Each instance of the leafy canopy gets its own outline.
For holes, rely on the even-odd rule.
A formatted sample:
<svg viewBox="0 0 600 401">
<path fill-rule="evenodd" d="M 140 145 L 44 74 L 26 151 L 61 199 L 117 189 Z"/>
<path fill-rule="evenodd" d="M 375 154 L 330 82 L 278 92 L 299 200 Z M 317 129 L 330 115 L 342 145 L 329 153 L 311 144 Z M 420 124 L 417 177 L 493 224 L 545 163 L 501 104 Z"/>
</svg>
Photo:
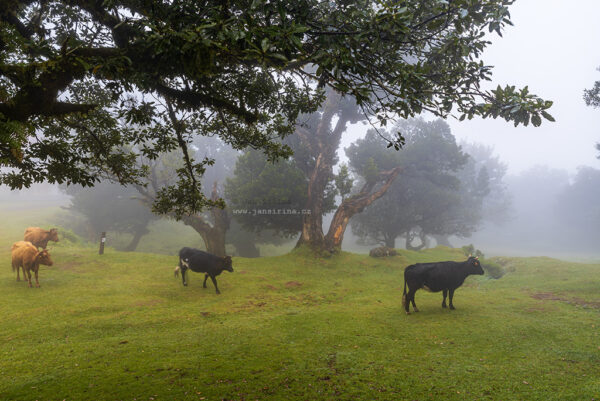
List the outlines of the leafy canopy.
<svg viewBox="0 0 600 401">
<path fill-rule="evenodd" d="M 237 149 L 249 146 L 266 152 L 270 159 L 290 155 L 290 149 L 279 140 L 292 132 L 298 113 L 314 112 L 323 99 L 321 87 L 330 86 L 354 97 L 366 116 L 384 123 L 395 117 L 409 117 L 426 110 L 438 116 L 499 117 L 519 123 L 539 125 L 552 103 L 510 86 L 486 92 L 480 85 L 491 78 L 491 68 L 478 59 L 488 42 L 486 32 L 501 32 L 510 21 L 509 7 L 514 0 L 411 0 L 403 1 L 369 0 L 326 2 L 315 0 L 274 1 L 260 0 L 199 1 L 179 0 L 138 1 L 122 0 L 7 0 L 0 2 L 0 167 L 9 167 L 0 174 L 0 183 L 18 189 L 39 181 L 91 185 L 108 175 L 125 184 L 140 181 L 148 170 L 135 164 L 140 155 L 151 159 L 163 152 L 180 148 L 185 159 L 187 145 L 195 135 L 218 135 Z M 168 213 L 170 195 L 191 213 L 201 210 L 205 203 L 197 176 L 204 173 L 204 163 L 189 159 L 179 174 L 180 193 L 169 189 L 155 209 Z M 389 145 L 399 148 L 402 137 Z M 184 112 L 192 114 L 181 121 Z"/>
<path fill-rule="evenodd" d="M 395 239 L 400 236 L 410 236 L 412 232 L 418 232 L 424 235 L 451 235 L 468 236 L 477 226 L 481 218 L 482 199 L 488 194 L 489 177 L 485 169 L 472 168 L 465 170 L 470 158 L 457 144 L 448 124 L 440 119 L 428 122 L 420 118 L 400 121 L 394 129 L 404 131 L 406 138 L 405 149 L 401 152 L 390 152 L 383 149 L 383 140 L 372 131 L 345 149 L 350 162 L 350 167 L 355 171 L 363 171 L 373 169 L 388 169 L 402 165 L 402 172 L 382 198 L 365 209 L 363 213 L 355 217 L 352 222 L 352 231 L 365 242 L 383 244 L 394 248 Z"/>
</svg>

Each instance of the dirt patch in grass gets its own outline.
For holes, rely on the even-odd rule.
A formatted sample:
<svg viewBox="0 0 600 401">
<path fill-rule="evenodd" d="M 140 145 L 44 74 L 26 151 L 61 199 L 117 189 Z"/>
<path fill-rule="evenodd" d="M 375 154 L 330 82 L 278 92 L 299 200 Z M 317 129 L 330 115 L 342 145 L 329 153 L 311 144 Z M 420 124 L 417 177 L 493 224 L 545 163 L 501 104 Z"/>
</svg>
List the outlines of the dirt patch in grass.
<svg viewBox="0 0 600 401">
<path fill-rule="evenodd" d="M 589 301 L 579 298 L 569 298 L 562 296 L 557 295 L 552 293 L 545 292 L 543 293 L 535 293 L 530 296 L 533 298 L 539 300 L 544 300 L 559 301 L 578 306 L 586 308 L 600 309 L 600 301 Z"/>
<path fill-rule="evenodd" d="M 75 261 L 71 261 L 69 262 L 59 263 L 55 264 L 55 266 L 58 270 L 65 271 L 72 271 L 77 272 L 82 270 L 78 268 L 81 266 L 81 263 Z"/>
<path fill-rule="evenodd" d="M 143 301 L 135 303 L 134 306 L 139 307 L 154 307 L 159 304 L 164 303 L 164 301 L 159 299 L 150 299 L 152 300 Z"/>
<path fill-rule="evenodd" d="M 288 281 L 290 282 L 286 282 L 285 285 L 288 288 L 294 288 L 302 286 L 302 283 L 295 281 Z"/>
</svg>

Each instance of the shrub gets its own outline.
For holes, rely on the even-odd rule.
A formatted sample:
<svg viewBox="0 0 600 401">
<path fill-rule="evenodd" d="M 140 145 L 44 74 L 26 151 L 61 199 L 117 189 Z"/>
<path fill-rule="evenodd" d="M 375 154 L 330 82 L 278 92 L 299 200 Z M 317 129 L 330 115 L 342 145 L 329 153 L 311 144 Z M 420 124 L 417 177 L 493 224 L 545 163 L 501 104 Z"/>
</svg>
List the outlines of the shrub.
<svg viewBox="0 0 600 401">
<path fill-rule="evenodd" d="M 495 279 L 498 279 L 502 277 L 506 272 L 504 268 L 500 264 L 490 261 L 484 261 L 482 262 L 481 263 L 482 267 L 487 275 Z"/>
<path fill-rule="evenodd" d="M 374 257 L 380 257 L 393 256 L 397 255 L 396 249 L 383 246 L 381 247 L 375 248 L 370 250 L 369 255 L 369 256 Z"/>
<path fill-rule="evenodd" d="M 477 249 L 476 250 L 472 243 L 468 245 L 461 248 L 463 252 L 466 256 L 474 256 L 478 258 L 484 258 L 484 256 L 483 252 Z"/>
</svg>

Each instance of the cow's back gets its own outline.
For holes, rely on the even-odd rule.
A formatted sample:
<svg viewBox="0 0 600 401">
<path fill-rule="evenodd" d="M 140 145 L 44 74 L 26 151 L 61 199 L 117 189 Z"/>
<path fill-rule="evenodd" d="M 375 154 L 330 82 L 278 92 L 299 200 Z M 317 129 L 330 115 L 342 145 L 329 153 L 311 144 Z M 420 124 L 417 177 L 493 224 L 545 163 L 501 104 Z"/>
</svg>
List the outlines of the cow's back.
<svg viewBox="0 0 600 401">
<path fill-rule="evenodd" d="M 216 256 L 201 250 L 193 248 L 185 247 L 180 250 L 179 255 L 180 259 L 184 261 L 188 266 L 192 270 L 198 272 L 207 272 L 218 269 L 220 265 L 220 258 Z"/>
<path fill-rule="evenodd" d="M 443 262 L 427 263 L 420 263 L 408 266 L 405 271 L 405 278 L 409 283 L 413 283 L 419 287 L 424 287 L 433 292 L 437 292 L 446 289 L 459 287 L 463 282 L 465 277 L 460 272 L 457 268 L 459 262 L 448 261 Z"/>
<path fill-rule="evenodd" d="M 27 241 L 31 243 L 36 247 L 40 246 L 45 247 L 44 241 L 47 245 L 48 232 L 40 227 L 30 227 L 25 230 L 24 236 L 24 241 Z"/>
<path fill-rule="evenodd" d="M 34 246 L 31 242 L 25 241 L 18 241 L 13 244 L 11 248 L 11 254 L 13 265 L 17 264 L 21 265 L 26 262 L 32 261 L 38 253 L 37 247 Z"/>
</svg>

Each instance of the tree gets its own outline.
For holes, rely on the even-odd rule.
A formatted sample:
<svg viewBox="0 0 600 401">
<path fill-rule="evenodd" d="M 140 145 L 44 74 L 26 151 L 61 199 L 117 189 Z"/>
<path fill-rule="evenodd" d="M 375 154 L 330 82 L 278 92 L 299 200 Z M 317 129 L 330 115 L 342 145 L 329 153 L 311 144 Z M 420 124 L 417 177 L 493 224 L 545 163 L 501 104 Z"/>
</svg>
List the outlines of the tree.
<svg viewBox="0 0 600 401">
<path fill-rule="evenodd" d="M 461 183 L 460 175 L 469 158 L 456 143 L 448 125 L 443 120 L 426 121 L 422 119 L 415 119 L 402 122 L 395 128 L 402 131 L 406 139 L 405 147 L 402 152 L 394 153 L 386 152 L 381 145 L 383 140 L 373 131 L 369 132 L 365 138 L 356 142 L 346 149 L 353 171 L 372 170 L 374 164 L 376 169 L 388 169 L 399 166 L 402 170 L 401 178 L 395 181 L 385 195 L 377 202 L 367 208 L 364 213 L 355 217 L 352 224 L 353 232 L 368 243 L 379 243 L 394 248 L 396 237 L 405 236 L 407 249 L 420 249 L 426 245 L 426 235 L 448 236 L 452 234 L 465 236 L 472 232 L 480 219 L 481 201 L 486 192 L 488 182 L 486 174 L 480 171 L 466 183 Z M 420 240 L 420 245 L 412 245 L 417 236 Z"/>
<path fill-rule="evenodd" d="M 340 195 L 343 201 L 351 192 L 354 184 L 354 181 L 349 171 L 347 164 L 342 164 L 339 169 L 338 174 L 334 177 L 335 186 L 339 195 Z"/>
<path fill-rule="evenodd" d="M 189 149 L 195 152 L 195 157 L 203 159 L 202 183 L 205 193 L 201 195 L 211 202 L 211 206 L 207 207 L 204 211 L 191 214 L 185 212 L 185 208 L 178 208 L 166 215 L 172 218 L 179 219 L 192 228 L 201 236 L 208 252 L 220 256 L 225 256 L 226 234 L 229 229 L 231 221 L 228 211 L 224 209 L 224 202 L 220 197 L 219 186 L 232 172 L 232 167 L 239 153 L 218 138 L 201 136 L 194 139 Z M 173 182 L 184 170 L 180 166 L 186 162 L 181 160 L 173 153 L 160 155 L 156 160 L 139 161 L 148 165 L 149 172 L 145 185 L 136 184 L 135 187 L 148 208 L 164 203 L 164 195 L 174 188 Z M 174 126 L 181 120 L 174 118 Z M 212 181 L 212 189 L 209 193 L 206 188 L 211 188 L 211 183 L 208 179 Z M 178 199 L 183 195 L 178 194 Z"/>
<path fill-rule="evenodd" d="M 303 172 L 297 168 L 293 160 L 280 160 L 275 163 L 270 163 L 262 152 L 251 150 L 238 158 L 233 177 L 228 179 L 225 185 L 225 196 L 234 218 L 247 230 L 258 234 L 270 231 L 282 237 L 290 238 L 296 235 L 302 229 L 302 211 L 306 202 L 307 194 L 307 179 Z M 332 210 L 330 205 L 326 210 Z"/>
<path fill-rule="evenodd" d="M 499 157 L 493 154 L 493 148 L 482 144 L 462 142 L 460 145 L 462 150 L 470 156 L 467 162 L 461 171 L 460 176 L 461 182 L 468 183 L 470 179 L 472 181 L 467 185 L 474 186 L 478 184 L 472 179 L 477 179 L 482 173 L 487 175 L 488 188 L 489 192 L 483 199 L 482 212 L 482 221 L 486 222 L 490 222 L 496 225 L 502 225 L 511 218 L 511 197 L 506 184 L 505 179 L 507 169 L 507 165 L 499 159 Z"/>
<path fill-rule="evenodd" d="M 200 176 L 205 165 L 188 157 L 187 147 L 191 139 L 178 130 L 160 131 L 143 128 L 152 126 L 155 118 L 191 112 L 198 128 L 192 135 L 217 135 L 238 149 L 249 146 L 266 151 L 271 159 L 291 154 L 279 140 L 294 131 L 297 115 L 314 111 L 323 102 L 322 87 L 330 87 L 353 97 L 363 113 L 383 123 L 397 116 L 406 118 L 426 110 L 444 118 L 453 111 L 462 118 L 499 117 L 515 123 L 540 125 L 542 118 L 553 119 L 546 111 L 552 103 L 513 86 L 484 91 L 480 83 L 491 79 L 491 68 L 478 59 L 489 42 L 485 37 L 486 31 L 500 33 L 510 21 L 508 7 L 513 0 L 457 1 L 411 0 L 397 3 L 363 0 L 345 3 L 312 0 L 290 1 L 243 0 L 198 2 L 183 0 L 149 2 L 74 0 L 7 0 L 0 4 L 0 167 L 11 168 L 0 175 L 0 183 L 19 189 L 40 181 L 92 185 L 108 173 L 123 184 L 142 182 L 148 167 L 136 164 L 139 155 L 154 161 L 160 153 L 180 149 L 185 162 L 175 186 L 161 192 L 154 209 L 162 213 L 194 214 L 213 203 L 202 193 Z M 403 138 L 389 139 L 389 145 L 399 148 Z M 109 96 L 95 96 L 101 90 Z"/>
<path fill-rule="evenodd" d="M 584 100 L 588 106 L 596 108 L 600 108 L 600 81 L 596 81 L 593 88 L 584 90 Z M 600 143 L 596 143 L 596 149 L 600 152 Z M 600 155 L 598 157 L 600 160 Z M 600 71 L 600 68 L 597 69 Z"/>
<path fill-rule="evenodd" d="M 597 240 L 600 234 L 600 170 L 589 167 L 582 167 L 578 171 L 572 183 L 566 187 L 558 195 L 556 206 L 556 214 L 559 218 L 562 229 L 562 246 L 569 245 L 574 246 L 579 249 L 586 249 L 592 251 L 597 251 Z"/>
<path fill-rule="evenodd" d="M 294 160 L 299 169 L 304 172 L 308 180 L 307 197 L 302 218 L 302 229 L 296 246 L 300 247 L 306 245 L 317 251 L 336 252 L 340 250 L 345 230 L 350 218 L 382 195 L 400 171 L 396 170 L 378 172 L 366 182 L 358 192 L 349 197 L 343 197 L 350 192 L 348 188 L 349 180 L 342 166 L 338 175 L 334 175 L 333 170 L 338 161 L 337 151 L 339 147 L 342 134 L 346 131 L 347 124 L 360 121 L 365 118 L 356 102 L 350 97 L 343 97 L 334 90 L 329 90 L 323 108 L 315 113 L 300 118 L 296 128 L 296 135 L 287 140 L 294 152 Z M 331 194 L 339 192 L 342 197 L 342 203 L 337 207 L 327 232 L 323 228 L 323 216 L 327 213 L 328 201 Z"/>
<path fill-rule="evenodd" d="M 128 245 L 121 247 L 124 251 L 134 251 L 142 237 L 149 232 L 147 228 L 148 224 L 157 218 L 145 205 L 133 198 L 138 193 L 133 189 L 116 184 L 102 183 L 93 188 L 69 187 L 65 191 L 72 196 L 70 205 L 67 209 L 80 214 L 85 218 L 86 224 L 85 232 L 78 232 L 89 239 L 96 239 L 101 232 L 107 232 L 111 231 L 132 234 L 133 238 Z"/>
</svg>

